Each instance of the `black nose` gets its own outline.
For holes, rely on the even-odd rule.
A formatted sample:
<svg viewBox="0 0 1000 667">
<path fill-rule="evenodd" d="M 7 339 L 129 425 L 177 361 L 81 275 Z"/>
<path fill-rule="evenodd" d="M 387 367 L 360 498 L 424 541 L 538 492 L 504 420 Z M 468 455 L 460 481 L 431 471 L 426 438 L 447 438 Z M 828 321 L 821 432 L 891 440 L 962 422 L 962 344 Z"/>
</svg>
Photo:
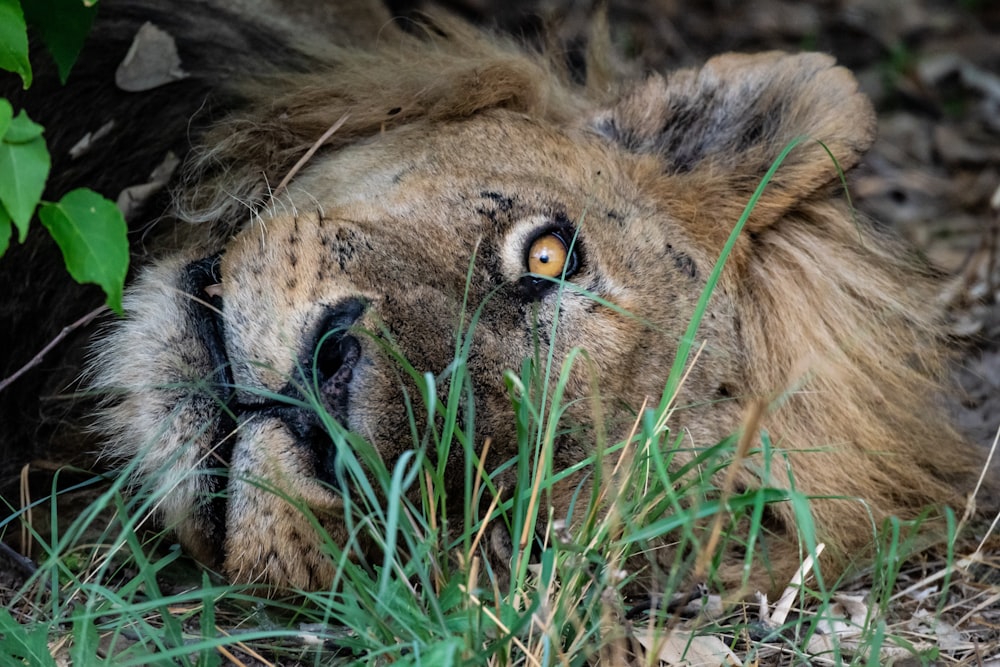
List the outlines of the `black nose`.
<svg viewBox="0 0 1000 667">
<path fill-rule="evenodd" d="M 351 379 L 354 367 L 361 355 L 361 347 L 356 337 L 350 333 L 351 328 L 365 311 L 366 303 L 358 298 L 348 298 L 334 305 L 326 307 L 316 326 L 311 345 L 306 349 L 309 353 L 304 366 L 311 386 L 316 388 L 328 406 L 333 407 L 346 397 L 346 388 Z"/>
<path fill-rule="evenodd" d="M 289 385 L 281 393 L 301 398 L 301 392 L 314 393 L 319 405 L 334 421 L 347 426 L 351 382 L 355 366 L 361 357 L 361 345 L 351 330 L 366 310 L 367 303 L 359 298 L 349 298 L 325 307 L 305 345 L 300 363 L 300 381 Z M 310 451 L 317 477 L 335 488 L 342 487 L 336 472 L 336 451 L 322 418 L 314 408 L 280 406 L 268 411 L 271 416 L 281 419 L 295 436 L 299 445 Z"/>
<path fill-rule="evenodd" d="M 351 382 L 355 368 L 362 355 L 362 348 L 352 329 L 366 310 L 368 304 L 361 298 L 347 298 L 335 304 L 325 306 L 311 332 L 305 337 L 296 375 L 277 393 L 280 398 L 252 404 L 234 404 L 230 406 L 235 413 L 280 420 L 290 431 L 298 445 L 309 452 L 316 476 L 336 489 L 341 487 L 336 468 L 336 452 L 322 412 L 343 426 L 347 427 Z"/>
</svg>

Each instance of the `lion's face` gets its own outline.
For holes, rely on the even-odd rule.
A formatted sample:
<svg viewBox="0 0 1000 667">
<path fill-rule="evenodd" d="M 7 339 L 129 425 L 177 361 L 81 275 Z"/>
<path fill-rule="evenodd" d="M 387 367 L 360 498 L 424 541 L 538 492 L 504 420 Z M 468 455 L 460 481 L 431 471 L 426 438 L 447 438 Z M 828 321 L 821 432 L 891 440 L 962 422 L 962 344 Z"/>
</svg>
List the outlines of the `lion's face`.
<svg viewBox="0 0 1000 667">
<path fill-rule="evenodd" d="M 670 426 L 698 446 L 709 446 L 738 428 L 745 397 L 781 393 L 808 377 L 811 391 L 793 394 L 767 421 L 774 443 L 789 452 L 832 442 L 812 456 L 785 454 L 790 471 L 765 477 L 767 465 L 740 469 L 737 485 L 790 485 L 818 496 L 863 497 L 868 505 L 826 504 L 815 510 L 826 541 L 843 555 L 861 544 L 869 514 L 903 513 L 949 493 L 931 472 L 958 465 L 940 456 L 940 442 L 955 438 L 946 426 L 928 431 L 923 415 L 932 386 L 904 358 L 933 359 L 934 329 L 921 280 L 860 232 L 855 218 L 831 196 L 840 170 L 854 166 L 872 141 L 872 111 L 849 74 L 821 55 L 722 56 L 697 69 L 640 82 L 611 104 L 537 79 L 546 72 L 505 52 L 491 68 L 466 67 L 445 53 L 438 65 L 455 71 L 418 80 L 404 54 L 375 76 L 371 60 L 360 60 L 360 78 L 381 77 L 380 97 L 365 107 L 362 92 L 344 97 L 323 78 L 287 95 L 252 119 L 216 134 L 222 193 L 247 193 L 283 178 L 262 155 L 296 155 L 341 117 L 341 139 L 315 155 L 286 187 L 236 223 L 207 218 L 202 230 L 182 232 L 181 248 L 146 267 L 126 299 L 129 316 L 102 340 L 95 363 L 95 385 L 109 396 L 102 421 L 111 453 L 133 461 L 133 475 L 160 492 L 159 512 L 195 556 L 220 563 L 233 579 L 310 588 L 328 585 L 333 571 L 314 526 L 290 501 L 308 506 L 337 543 L 351 542 L 342 519 L 341 428 L 367 441 L 390 470 L 403 453 L 423 443 L 430 428 L 418 385 L 433 377 L 436 398 L 446 400 L 459 357 L 469 380 L 458 406 L 465 438 L 477 452 L 491 442 L 483 467 L 491 475 L 517 454 L 515 413 L 504 376 L 532 360 L 551 383 L 574 353 L 552 465 L 559 471 L 590 457 L 599 427 L 612 443 L 626 436 L 646 398 L 658 402 L 681 340 L 723 244 L 765 172 L 791 143 L 802 138 L 752 209 L 698 330 L 699 359 L 686 376 Z M 797 562 L 792 512 L 777 506 L 773 511 L 779 544 L 770 553 L 781 568 Z M 554 517 L 566 517 L 583 474 L 569 477 L 551 493 Z M 460 499 L 466 466 L 462 446 L 453 443 L 441 456 Z M 894 454 L 895 478 L 909 481 L 886 485 L 879 472 L 885 451 Z M 509 492 L 514 482 L 509 467 L 493 481 Z"/>
<path fill-rule="evenodd" d="M 171 457 L 183 449 L 207 458 L 203 468 L 229 462 L 226 545 L 212 543 L 200 526 L 185 537 L 202 557 L 229 555 L 228 569 L 249 580 L 266 572 L 268 580 L 305 586 L 322 576 L 307 568 L 285 574 L 281 564 L 298 562 L 309 545 L 307 525 L 282 499 L 256 485 L 263 479 L 323 513 L 337 514 L 336 448 L 308 396 L 313 396 L 340 425 L 370 442 L 388 465 L 415 445 L 406 396 L 423 412 L 413 380 L 394 355 L 437 379 L 444 400 L 456 351 L 471 334 L 466 360 L 475 397 L 473 442 L 492 441 L 488 471 L 516 455 L 514 410 L 502 376 L 529 358 L 546 362 L 551 351 L 555 377 L 572 348 L 586 350 L 575 366 L 564 402 L 574 405 L 566 419 L 570 434 L 561 438 L 555 464 L 562 468 L 589 456 L 592 387 L 598 387 L 613 437 L 623 437 L 646 397 L 657 401 L 710 264 L 666 210 L 641 195 L 633 183 L 646 166 L 591 131 L 550 128 L 514 113 L 497 111 L 433 132 L 414 125 L 312 161 L 290 189 L 224 245 L 206 254 L 169 257 L 153 268 L 131 297 L 134 308 L 167 314 L 170 324 L 139 317 L 122 330 L 119 345 L 142 386 L 124 400 L 133 422 L 159 429 L 149 446 Z M 737 385 L 737 367 L 721 350 L 734 348 L 731 323 L 719 318 L 709 323 L 714 364 L 697 373 L 697 384 L 715 389 Z M 203 506 L 203 520 L 218 527 L 220 506 Z M 290 550 L 260 562 L 256 545 Z M 157 387 L 149 369 L 174 383 Z M 273 541 L 275 529 L 292 538 Z M 184 454 L 183 467 L 198 466 Z"/>
</svg>

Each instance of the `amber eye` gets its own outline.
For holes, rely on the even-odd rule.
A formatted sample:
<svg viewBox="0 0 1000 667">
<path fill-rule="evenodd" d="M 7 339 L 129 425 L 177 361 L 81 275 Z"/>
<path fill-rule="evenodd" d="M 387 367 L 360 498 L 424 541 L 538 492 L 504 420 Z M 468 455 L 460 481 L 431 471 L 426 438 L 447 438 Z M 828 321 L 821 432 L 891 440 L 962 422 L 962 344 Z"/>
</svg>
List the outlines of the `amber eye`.
<svg viewBox="0 0 1000 667">
<path fill-rule="evenodd" d="M 561 236 L 554 232 L 549 232 L 541 235 L 532 242 L 528 250 L 527 261 L 528 272 L 543 276 L 555 278 L 562 277 L 565 269 L 568 276 L 572 267 L 567 267 L 567 262 L 570 258 L 567 246 Z"/>
</svg>

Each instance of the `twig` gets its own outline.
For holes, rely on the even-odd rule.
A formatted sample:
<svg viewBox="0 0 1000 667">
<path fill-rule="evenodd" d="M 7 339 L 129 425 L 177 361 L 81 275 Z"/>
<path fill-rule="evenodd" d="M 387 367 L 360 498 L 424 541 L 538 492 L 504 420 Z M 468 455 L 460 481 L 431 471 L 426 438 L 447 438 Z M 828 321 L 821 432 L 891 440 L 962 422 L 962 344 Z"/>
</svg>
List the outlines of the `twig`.
<svg viewBox="0 0 1000 667">
<path fill-rule="evenodd" d="M 774 609 L 765 622 L 770 628 L 777 628 L 784 625 L 796 596 L 800 594 L 802 586 L 819 557 L 825 549 L 825 544 L 818 542 L 814 553 L 808 555 L 804 560 L 781 596 L 775 604 Z"/>
<path fill-rule="evenodd" d="M 262 664 L 268 667 L 274 667 L 274 663 L 267 660 L 248 645 L 243 642 L 238 642 L 237 646 Z M 236 659 L 229 651 L 225 650 L 225 646 L 221 645 L 215 648 L 234 664 L 244 664 Z M 232 636 L 232 632 L 217 625 L 216 625 L 216 629 L 219 634 L 227 637 Z"/>
<path fill-rule="evenodd" d="M 23 555 L 32 553 L 33 547 L 33 532 L 31 528 L 33 524 L 32 507 L 30 492 L 29 475 L 31 467 L 30 461 L 22 467 L 20 473 L 20 482 L 19 487 L 21 508 L 23 512 L 21 524 L 21 538 L 20 551 Z"/>
<path fill-rule="evenodd" d="M 271 196 L 272 200 L 280 194 L 298 171 L 302 168 L 321 146 L 345 123 L 350 114 L 345 114 L 329 128 L 319 138 L 293 166 L 280 182 Z"/>
<path fill-rule="evenodd" d="M 981 470 L 980 475 L 974 488 L 967 498 L 966 505 L 963 515 L 959 523 L 956 533 L 960 532 L 965 524 L 976 512 L 976 498 L 983 485 L 987 475 L 992 465 L 992 461 L 1000 443 L 1000 427 L 998 427 L 997 433 Z M 989 534 L 984 538 L 976 552 L 981 550 Z M 994 528 L 998 522 L 995 519 Z M 1000 520 L 1000 514 L 998 514 L 998 520 Z"/>
<path fill-rule="evenodd" d="M 47 354 L 72 332 L 88 324 L 105 311 L 108 310 L 107 306 L 101 306 L 85 315 L 76 321 L 62 329 L 56 337 L 51 340 L 48 344 L 27 363 L 10 376 L 0 382 L 0 391 L 2 391 L 33 367 L 39 364 Z"/>
<path fill-rule="evenodd" d="M 998 432 L 995 438 L 988 457 L 984 465 L 980 480 L 978 481 L 972 497 L 974 498 L 974 494 L 978 492 L 990 466 L 1000 440 L 1000 428 L 998 428 Z M 985 546 L 989 537 L 997 528 L 1000 523 L 1000 511 L 998 511 L 985 535 L 983 537 L 971 558 L 978 558 Z"/>
<path fill-rule="evenodd" d="M 12 563 L 29 576 L 35 574 L 37 567 L 30 559 L 22 555 L 5 543 L 0 540 L 0 552 L 12 561 Z"/>
</svg>

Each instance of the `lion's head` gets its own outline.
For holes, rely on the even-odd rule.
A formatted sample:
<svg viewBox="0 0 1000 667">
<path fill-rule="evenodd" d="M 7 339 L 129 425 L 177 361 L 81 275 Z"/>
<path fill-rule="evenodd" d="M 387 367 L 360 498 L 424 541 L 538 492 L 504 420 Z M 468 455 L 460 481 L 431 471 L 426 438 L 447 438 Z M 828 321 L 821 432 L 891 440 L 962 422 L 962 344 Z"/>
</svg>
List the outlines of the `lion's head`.
<svg viewBox="0 0 1000 667">
<path fill-rule="evenodd" d="M 312 524 L 283 495 L 305 502 L 336 540 L 345 540 L 336 452 L 323 411 L 342 427 L 368 441 L 388 467 L 421 439 L 427 421 L 410 417 L 421 377 L 430 373 L 444 398 L 460 348 L 472 388 L 463 405 L 468 443 L 492 442 L 483 468 L 492 473 L 516 454 L 513 410 L 503 374 L 529 359 L 550 358 L 557 369 L 576 347 L 584 351 L 570 376 L 553 466 L 567 469 L 593 453 L 595 403 L 608 439 L 625 439 L 645 399 L 659 400 L 694 308 L 731 231 L 761 179 L 786 147 L 798 140 L 749 214 L 696 334 L 703 349 L 682 387 L 670 427 L 696 446 L 712 445 L 737 430 L 748 404 L 780 396 L 762 422 L 792 472 L 745 465 L 736 480 L 743 489 L 764 484 L 848 499 L 815 503 L 819 535 L 840 559 L 868 540 L 870 517 L 909 513 L 929 503 L 953 500 L 953 481 L 965 472 L 964 445 L 932 408 L 938 332 L 927 278 L 854 214 L 841 193 L 841 173 L 854 167 L 874 139 L 874 113 L 849 73 L 821 54 L 724 55 L 696 68 L 615 87 L 574 84 L 540 56 L 446 20 L 426 37 L 387 40 L 374 50 L 335 52 L 324 70 L 240 85 L 253 105 L 216 125 L 188 167 L 177 215 L 194 223 L 181 231 L 180 247 L 146 266 L 126 297 L 128 316 L 101 339 L 94 363 L 94 384 L 108 395 L 100 422 L 112 454 L 134 461 L 134 474 L 163 493 L 159 512 L 195 556 L 219 563 L 233 579 L 309 588 L 328 584 L 333 570 Z M 798 558 L 792 511 L 773 506 L 770 564 L 782 571 Z M 566 517 L 580 474 L 552 494 L 554 516 Z M 437 455 L 460 472 L 466 457 L 458 445 Z M 493 479 L 498 487 L 511 488 L 510 469 Z M 294 164 L 318 141 L 320 149 L 301 165 Z M 223 467 L 229 475 L 199 474 Z"/>
</svg>

